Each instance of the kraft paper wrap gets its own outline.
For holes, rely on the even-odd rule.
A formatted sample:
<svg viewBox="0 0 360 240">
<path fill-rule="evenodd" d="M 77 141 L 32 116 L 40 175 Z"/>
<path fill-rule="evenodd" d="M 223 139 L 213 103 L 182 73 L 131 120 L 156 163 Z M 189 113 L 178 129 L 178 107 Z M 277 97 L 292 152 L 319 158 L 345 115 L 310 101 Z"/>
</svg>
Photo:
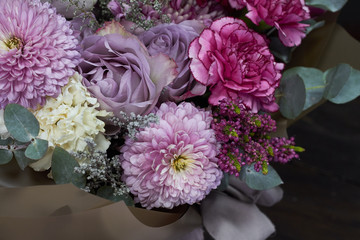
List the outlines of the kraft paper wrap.
<svg viewBox="0 0 360 240">
<path fill-rule="evenodd" d="M 275 228 L 269 219 L 259 211 L 255 204 L 270 206 L 281 200 L 282 191 L 279 187 L 265 191 L 253 191 L 237 179 L 231 178 L 230 185 L 224 193 L 213 192 L 202 202 L 201 206 L 190 207 L 187 211 L 181 209 L 176 212 L 163 212 L 153 211 L 132 207 L 128 207 L 122 202 L 115 203 L 84 192 L 70 184 L 62 185 L 50 185 L 54 183 L 46 177 L 46 173 L 36 173 L 27 168 L 22 172 L 13 160 L 10 164 L 0 166 L 0 239 L 8 240 L 27 239 L 48 240 L 78 239 L 97 240 L 128 239 L 135 240 L 139 239 L 174 240 L 187 239 L 204 240 L 203 225 L 212 237 L 218 240 L 259 240 L 264 239 L 274 232 Z M 325 70 L 341 62 L 345 62 L 360 70 L 360 62 L 357 57 L 360 52 L 360 45 L 342 28 L 336 24 L 336 14 L 326 14 L 327 23 L 325 27 L 315 30 L 304 40 L 302 45 L 294 52 L 293 59 L 289 67 L 300 66 L 315 67 Z M 285 119 L 279 115 L 275 115 L 278 125 L 277 135 L 286 136 L 286 127 L 293 122 Z"/>
</svg>

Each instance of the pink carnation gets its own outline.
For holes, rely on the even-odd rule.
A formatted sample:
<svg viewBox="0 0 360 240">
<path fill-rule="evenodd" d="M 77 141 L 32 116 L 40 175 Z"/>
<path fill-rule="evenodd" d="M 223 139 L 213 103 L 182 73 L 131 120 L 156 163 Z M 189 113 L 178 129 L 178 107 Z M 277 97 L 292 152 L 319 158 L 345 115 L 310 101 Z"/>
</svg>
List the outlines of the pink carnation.
<svg viewBox="0 0 360 240">
<path fill-rule="evenodd" d="M 50 7 L 49 3 L 42 4 L 39 0 L 1 0 L 0 11 L 0 109 L 5 107 L 9 103 L 17 103 L 27 107 L 36 108 L 38 104 L 44 105 L 47 96 L 56 97 L 61 91 L 61 87 L 67 84 L 68 78 L 74 74 L 73 68 L 80 62 L 80 54 L 76 51 L 77 41 L 74 36 L 69 24 L 66 19 L 56 14 L 55 10 Z"/>
<path fill-rule="evenodd" d="M 266 41 L 261 35 L 248 28 L 242 20 L 226 17 L 215 21 L 210 27 L 206 29 L 190 44 L 189 55 L 191 59 L 190 68 L 195 79 L 206 86 L 210 86 L 211 94 L 209 98 L 209 103 L 213 105 L 218 105 L 220 100 L 227 98 L 234 99 L 240 98 L 245 106 L 255 112 L 261 109 L 272 112 L 278 110 L 278 106 L 275 102 L 274 92 L 279 85 L 281 76 L 280 72 L 283 68 L 284 64 L 276 63 L 273 56 L 270 52 Z"/>
<path fill-rule="evenodd" d="M 121 164 L 124 171 L 122 179 L 130 189 L 131 193 L 135 195 L 135 201 L 140 202 L 142 206 L 149 209 L 163 207 L 168 208 L 172 208 L 181 204 L 193 204 L 203 199 L 211 190 L 216 188 L 221 183 L 222 173 L 217 164 L 218 160 L 216 156 L 218 152 L 217 143 L 214 132 L 210 127 L 212 119 L 211 112 L 198 109 L 190 103 L 183 102 L 178 106 L 174 103 L 163 103 L 160 107 L 156 114 L 160 119 L 158 124 L 152 124 L 141 131 L 136 136 L 136 140 L 128 138 L 121 150 L 122 154 L 120 157 Z"/>
<path fill-rule="evenodd" d="M 310 25 L 299 22 L 306 20 L 310 18 L 309 9 L 305 4 L 304 0 L 236 0 L 242 2 L 246 2 L 249 12 L 246 16 L 253 22 L 257 24 L 262 20 L 264 20 L 266 24 L 276 27 L 279 33 L 279 37 L 282 42 L 285 46 L 297 46 L 301 43 L 301 39 L 305 37 L 305 29 Z"/>
</svg>

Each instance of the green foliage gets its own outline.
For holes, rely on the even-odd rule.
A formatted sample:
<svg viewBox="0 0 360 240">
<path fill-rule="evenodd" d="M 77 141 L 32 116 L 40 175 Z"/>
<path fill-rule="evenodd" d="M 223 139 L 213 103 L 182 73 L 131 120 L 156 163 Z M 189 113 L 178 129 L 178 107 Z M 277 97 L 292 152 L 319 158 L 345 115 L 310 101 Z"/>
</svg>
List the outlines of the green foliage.
<svg viewBox="0 0 360 240">
<path fill-rule="evenodd" d="M 288 70 L 283 74 L 286 76 L 294 76 L 298 75 L 302 80 L 303 81 L 305 86 L 306 94 L 305 104 L 303 110 L 305 110 L 317 103 L 323 98 L 323 94 L 325 85 L 325 80 L 323 77 L 323 72 L 315 68 L 297 67 Z"/>
<path fill-rule="evenodd" d="M 279 59 L 283 62 L 285 63 L 289 63 L 291 61 L 291 57 L 295 47 L 286 47 L 280 40 L 277 36 L 275 37 L 270 37 L 269 39 L 270 41 L 269 48 L 271 52 L 275 57 Z"/>
<path fill-rule="evenodd" d="M 332 103 L 340 104 L 348 102 L 353 100 L 359 96 L 360 96 L 360 71 L 359 71 L 355 69 L 351 69 L 351 72 L 349 78 L 335 97 L 329 99 L 329 101 L 334 102 Z"/>
<path fill-rule="evenodd" d="M 331 99 L 337 96 L 340 91 L 343 87 L 349 78 L 351 73 L 351 67 L 347 64 L 339 64 L 339 65 L 335 67 L 330 69 L 325 72 L 326 86 L 324 90 L 324 97 L 327 99 Z"/>
<path fill-rule="evenodd" d="M 52 158 L 52 173 L 54 180 L 56 184 L 61 184 L 72 183 L 76 186 L 80 188 L 82 188 L 85 186 L 86 182 L 85 176 L 81 174 L 74 171 L 74 168 L 79 166 L 78 162 L 65 150 L 57 146 L 54 150 Z"/>
<path fill-rule="evenodd" d="M 113 201 L 113 202 L 124 201 L 127 206 L 133 206 L 134 204 L 134 202 L 131 196 L 128 194 L 114 195 L 114 189 L 110 186 L 103 186 L 97 190 L 97 195 L 106 199 Z"/>
<path fill-rule="evenodd" d="M 40 130 L 39 123 L 33 114 L 28 110 L 20 105 L 16 104 L 8 104 L 5 109 L 4 114 L 4 118 L 5 126 L 12 137 L 5 140 L 0 140 L 0 164 L 6 164 L 14 157 L 22 170 L 29 164 L 35 160 L 41 159 L 45 154 L 47 150 L 48 146 L 48 141 L 36 138 Z"/>
<path fill-rule="evenodd" d="M 320 8 L 331 11 L 332 12 L 336 12 L 338 11 L 346 4 L 347 0 L 306 0 L 306 5 Z"/>
<path fill-rule="evenodd" d="M 216 190 L 221 191 L 225 191 L 227 188 L 229 184 L 229 175 L 228 173 L 224 173 L 223 177 L 219 186 L 218 186 Z"/>
<path fill-rule="evenodd" d="M 280 110 L 281 114 L 285 117 L 289 119 L 295 119 L 302 111 L 304 107 L 306 98 L 306 94 L 305 87 L 304 83 L 299 75 L 292 75 L 284 74 L 281 80 L 280 89 L 282 95 L 279 102 Z"/>
<path fill-rule="evenodd" d="M 39 124 L 37 120 L 32 113 L 25 108 L 20 105 L 16 104 L 8 104 L 5 109 L 4 114 L 4 119 L 6 127 L 11 136 L 15 139 L 21 142 L 28 142 L 35 138 L 38 134 L 40 129 Z"/>
<path fill-rule="evenodd" d="M 317 22 L 313 19 L 310 19 L 302 22 L 310 25 L 310 26 L 306 28 L 306 35 L 310 33 L 312 31 L 325 25 L 325 21 L 324 20 Z"/>
<path fill-rule="evenodd" d="M 334 103 L 340 104 L 348 102 L 360 96 L 360 71 L 353 69 L 349 64 L 340 64 L 328 70 L 324 73 L 316 68 L 298 67 L 289 69 L 283 73 L 280 90 L 281 91 L 279 103 L 280 107 L 280 111 L 283 115 L 285 117 L 292 119 L 296 118 L 301 112 L 320 102 L 322 99 L 326 99 Z M 303 83 L 304 87 L 299 82 L 299 78 Z M 305 87 L 305 96 L 303 94 L 303 90 Z M 300 106 L 304 106 L 302 110 L 300 110 Z M 305 98 L 305 105 L 303 103 L 304 99 L 301 98 Z"/>
<path fill-rule="evenodd" d="M 275 169 L 268 165 L 267 169 L 267 173 L 265 174 L 264 175 L 262 171 L 257 172 L 254 168 L 254 163 L 250 165 L 244 165 L 241 170 L 239 174 L 239 178 L 243 181 L 251 188 L 257 190 L 264 190 L 272 188 L 277 186 L 283 183 L 283 182 L 278 174 L 275 170 Z"/>
<path fill-rule="evenodd" d="M 46 154 L 48 147 L 48 141 L 41 139 L 35 138 L 30 144 L 25 151 L 25 156 L 30 159 L 36 160 L 40 159 Z"/>
<path fill-rule="evenodd" d="M 24 149 L 20 149 L 20 150 L 13 151 L 15 158 L 18 164 L 22 171 L 23 170 L 24 170 L 26 166 L 27 166 L 31 163 L 35 161 L 31 159 L 30 159 L 25 156 L 25 151 Z"/>
<path fill-rule="evenodd" d="M 6 164 L 12 160 L 13 154 L 11 150 L 5 149 L 0 149 L 0 165 Z"/>
</svg>

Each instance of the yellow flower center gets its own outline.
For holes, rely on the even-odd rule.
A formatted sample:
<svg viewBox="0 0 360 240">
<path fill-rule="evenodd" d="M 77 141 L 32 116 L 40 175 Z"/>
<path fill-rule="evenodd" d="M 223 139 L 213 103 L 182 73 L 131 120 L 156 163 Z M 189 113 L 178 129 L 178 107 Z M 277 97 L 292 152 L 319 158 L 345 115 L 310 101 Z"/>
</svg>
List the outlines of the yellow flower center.
<svg viewBox="0 0 360 240">
<path fill-rule="evenodd" d="M 16 37 L 11 37 L 6 43 L 7 46 L 11 49 L 17 48 L 18 50 L 22 45 L 22 43 L 20 39 Z"/>
<path fill-rule="evenodd" d="M 0 49 L 6 50 L 10 50 L 15 48 L 20 49 L 22 46 L 22 41 L 18 38 L 14 36 L 12 37 L 4 40 L 0 40 Z"/>
<path fill-rule="evenodd" d="M 186 157 L 180 155 L 180 156 L 175 155 L 171 162 L 172 162 L 171 164 L 175 171 L 178 172 L 185 170 L 188 166 L 190 164 L 193 162 L 194 162 L 194 160 L 186 158 Z"/>
</svg>

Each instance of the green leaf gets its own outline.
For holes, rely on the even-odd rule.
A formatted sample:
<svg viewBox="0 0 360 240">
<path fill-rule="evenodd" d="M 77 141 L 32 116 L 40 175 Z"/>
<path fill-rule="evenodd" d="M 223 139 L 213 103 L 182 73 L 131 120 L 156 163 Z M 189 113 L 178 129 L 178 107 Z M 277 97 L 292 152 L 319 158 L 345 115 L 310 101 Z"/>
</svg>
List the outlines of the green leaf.
<svg viewBox="0 0 360 240">
<path fill-rule="evenodd" d="M 129 194 L 118 195 L 114 195 L 114 189 L 110 186 L 104 186 L 100 188 L 99 188 L 96 195 L 97 195 L 106 199 L 113 201 L 113 202 L 124 201 L 127 206 L 133 206 L 134 204 L 134 202 L 132 198 Z"/>
<path fill-rule="evenodd" d="M 12 160 L 13 156 L 13 154 L 11 150 L 4 149 L 0 149 L 0 165 L 6 164 L 10 162 Z"/>
<path fill-rule="evenodd" d="M 31 159 L 30 159 L 25 156 L 25 150 L 16 150 L 15 152 L 14 150 L 14 155 L 17 162 L 19 166 L 23 171 L 27 165 L 28 166 L 31 163 L 35 161 Z"/>
<path fill-rule="evenodd" d="M 323 72 L 315 68 L 299 67 L 289 69 L 282 75 L 288 76 L 297 74 L 300 77 L 304 83 L 306 92 L 306 98 L 303 110 L 305 110 L 317 103 L 322 99 L 324 90 L 325 88 L 325 82 L 323 76 Z"/>
<path fill-rule="evenodd" d="M 35 160 L 39 160 L 40 159 L 46 154 L 48 147 L 48 141 L 41 139 L 35 138 L 27 148 L 25 152 L 25 156 L 28 158 Z"/>
<path fill-rule="evenodd" d="M 13 139 L 9 137 L 10 138 L 4 139 L 0 139 L 0 145 L 7 146 L 13 144 Z"/>
<path fill-rule="evenodd" d="M 334 98 L 330 98 L 329 100 L 334 103 L 338 104 L 342 104 L 353 100 L 359 96 L 360 96 L 360 71 L 357 70 L 352 68 L 350 76 L 344 85 L 339 92 Z"/>
<path fill-rule="evenodd" d="M 283 183 L 283 182 L 277 172 L 269 165 L 268 168 L 268 172 L 265 176 L 261 171 L 257 172 L 255 171 L 254 166 L 255 162 L 250 165 L 244 165 L 241 170 L 239 174 L 239 178 L 243 181 L 251 188 L 257 190 L 264 190 L 272 188 L 279 185 Z"/>
<path fill-rule="evenodd" d="M 86 179 L 84 175 L 77 173 L 74 172 L 74 168 L 79 166 L 78 162 L 65 150 L 57 146 L 54 150 L 52 158 L 52 173 L 54 180 L 56 184 L 61 184 L 72 183 L 76 186 L 80 188 L 84 187 L 86 183 Z"/>
<path fill-rule="evenodd" d="M 281 80 L 280 87 L 281 97 L 279 101 L 280 111 L 283 116 L 289 119 L 295 119 L 302 111 L 304 107 L 306 99 L 306 94 L 305 87 L 304 83 L 299 75 L 283 75 Z"/>
<path fill-rule="evenodd" d="M 5 109 L 4 114 L 4 119 L 6 127 L 11 136 L 17 140 L 21 142 L 29 142 L 38 135 L 40 129 L 39 124 L 37 120 L 32 113 L 25 108 L 20 105 L 16 104 L 8 104 Z"/>
<path fill-rule="evenodd" d="M 331 99 L 337 96 L 348 80 L 350 76 L 351 72 L 351 69 L 350 65 L 346 64 L 340 64 L 335 67 L 330 69 L 329 69 L 325 72 L 326 86 L 324 92 L 324 97 L 327 99 Z"/>
<path fill-rule="evenodd" d="M 306 35 L 307 35 L 312 31 L 321 27 L 325 25 L 325 20 L 324 20 L 317 22 L 313 19 L 309 19 L 309 20 L 304 21 L 301 23 L 309 24 L 310 26 L 306 28 Z"/>
<path fill-rule="evenodd" d="M 225 191 L 227 188 L 229 184 L 229 175 L 228 173 L 224 173 L 223 176 L 223 177 L 220 184 L 217 188 L 216 190 L 221 191 Z"/>
<path fill-rule="evenodd" d="M 292 53 L 293 52 L 295 48 L 293 47 L 287 47 L 282 43 L 278 37 L 270 37 L 270 41 L 269 48 L 270 49 L 272 54 L 283 62 L 285 63 L 289 63 L 291 59 Z"/>
<path fill-rule="evenodd" d="M 347 0 L 306 0 L 306 5 L 320 8 L 334 12 L 338 11 L 346 4 Z"/>
</svg>

